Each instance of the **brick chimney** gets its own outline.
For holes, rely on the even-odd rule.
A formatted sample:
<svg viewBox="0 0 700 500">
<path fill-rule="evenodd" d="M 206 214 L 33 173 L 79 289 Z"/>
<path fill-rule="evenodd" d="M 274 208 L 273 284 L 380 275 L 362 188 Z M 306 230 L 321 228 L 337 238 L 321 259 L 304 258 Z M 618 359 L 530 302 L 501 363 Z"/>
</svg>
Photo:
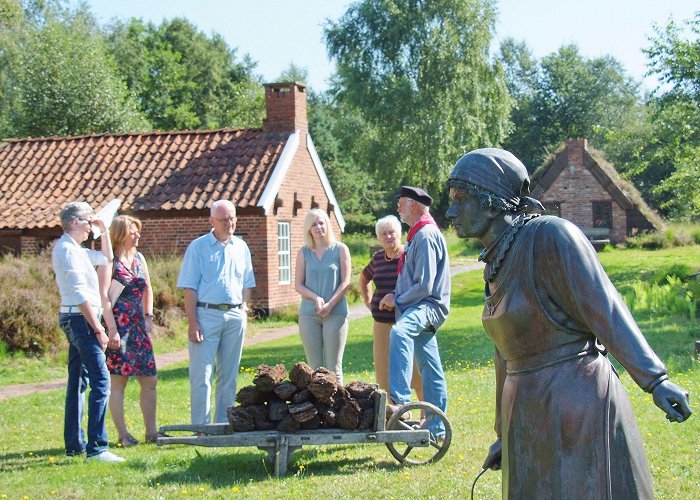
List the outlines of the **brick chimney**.
<svg viewBox="0 0 700 500">
<path fill-rule="evenodd" d="M 569 165 L 576 165 L 582 167 L 585 165 L 584 160 L 584 152 L 587 148 L 587 139 L 569 139 L 565 141 L 565 146 L 567 154 L 568 160 Z"/>
<path fill-rule="evenodd" d="M 304 133 L 308 132 L 307 109 L 307 98 L 305 86 L 301 84 L 291 82 L 265 84 L 266 118 L 263 122 L 263 131 L 268 132 L 292 132 L 299 130 Z"/>
</svg>

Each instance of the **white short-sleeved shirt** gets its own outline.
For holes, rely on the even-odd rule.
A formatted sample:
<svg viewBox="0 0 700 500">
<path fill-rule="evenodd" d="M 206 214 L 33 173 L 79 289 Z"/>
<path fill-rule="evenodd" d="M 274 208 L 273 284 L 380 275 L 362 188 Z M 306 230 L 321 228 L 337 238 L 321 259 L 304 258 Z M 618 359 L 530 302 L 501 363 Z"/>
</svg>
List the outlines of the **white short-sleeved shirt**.
<svg viewBox="0 0 700 500">
<path fill-rule="evenodd" d="M 61 298 L 61 305 L 70 306 L 76 306 L 86 301 L 96 309 L 101 309 L 101 303 L 98 279 L 95 266 L 108 264 L 109 262 L 102 252 L 85 248 L 78 243 L 68 234 L 64 233 L 54 247 L 52 255 L 52 265 Z"/>
</svg>

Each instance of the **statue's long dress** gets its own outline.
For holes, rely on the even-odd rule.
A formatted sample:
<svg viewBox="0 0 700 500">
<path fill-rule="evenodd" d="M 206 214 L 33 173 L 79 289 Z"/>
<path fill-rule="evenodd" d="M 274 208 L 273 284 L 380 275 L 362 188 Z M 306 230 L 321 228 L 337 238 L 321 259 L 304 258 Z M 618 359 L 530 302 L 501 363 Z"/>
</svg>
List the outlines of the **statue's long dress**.
<svg viewBox="0 0 700 500">
<path fill-rule="evenodd" d="M 666 368 L 650 348 L 623 301 L 603 270 L 593 249 L 579 229 L 558 217 L 541 216 L 529 220 L 498 249 L 503 257 L 496 269 L 495 278 L 486 284 L 486 302 L 482 323 L 496 345 L 497 393 L 496 431 L 502 437 L 503 498 L 570 498 L 620 499 L 653 497 L 652 481 L 633 410 L 625 390 L 600 344 L 613 354 L 637 384 L 647 391 L 666 378 Z"/>
</svg>

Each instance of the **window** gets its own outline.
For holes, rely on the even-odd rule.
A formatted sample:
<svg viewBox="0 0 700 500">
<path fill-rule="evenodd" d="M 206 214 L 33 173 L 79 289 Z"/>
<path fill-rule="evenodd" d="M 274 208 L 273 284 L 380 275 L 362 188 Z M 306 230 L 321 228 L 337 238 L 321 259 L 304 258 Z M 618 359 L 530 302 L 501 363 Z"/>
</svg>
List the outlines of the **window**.
<svg viewBox="0 0 700 500">
<path fill-rule="evenodd" d="M 593 202 L 592 206 L 593 218 L 593 228 L 612 228 L 612 202 Z"/>
<path fill-rule="evenodd" d="M 282 284 L 289 284 L 291 281 L 291 250 L 290 227 L 290 222 L 278 222 L 278 235 L 279 283 Z"/>
</svg>

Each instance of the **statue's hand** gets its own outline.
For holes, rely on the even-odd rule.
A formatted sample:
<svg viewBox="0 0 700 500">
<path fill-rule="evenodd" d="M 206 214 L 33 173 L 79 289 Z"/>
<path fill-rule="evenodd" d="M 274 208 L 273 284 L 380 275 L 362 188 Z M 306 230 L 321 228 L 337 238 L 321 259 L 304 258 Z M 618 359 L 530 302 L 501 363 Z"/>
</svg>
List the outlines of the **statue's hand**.
<svg viewBox="0 0 700 500">
<path fill-rule="evenodd" d="M 502 444 L 501 440 L 499 439 L 490 446 L 488 454 L 482 466 L 482 469 L 500 470 L 501 468 Z"/>
<path fill-rule="evenodd" d="M 689 406 L 689 397 L 688 392 L 670 381 L 666 380 L 656 386 L 652 393 L 654 403 L 666 413 L 666 418 L 672 422 L 682 422 L 686 420 L 691 416 L 692 412 Z"/>
</svg>

